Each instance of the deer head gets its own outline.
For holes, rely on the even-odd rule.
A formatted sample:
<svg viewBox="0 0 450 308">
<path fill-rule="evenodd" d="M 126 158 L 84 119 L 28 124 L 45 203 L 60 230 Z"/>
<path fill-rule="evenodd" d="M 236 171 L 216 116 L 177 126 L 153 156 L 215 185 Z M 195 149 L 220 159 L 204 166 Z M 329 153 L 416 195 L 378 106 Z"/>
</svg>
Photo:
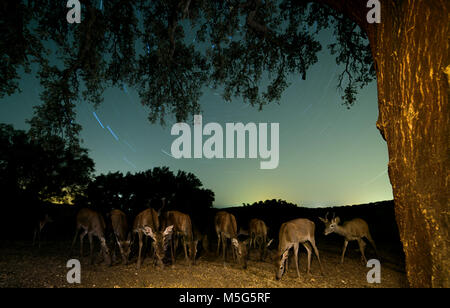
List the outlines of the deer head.
<svg viewBox="0 0 450 308">
<path fill-rule="evenodd" d="M 289 249 L 286 249 L 281 253 L 277 255 L 276 262 L 276 270 L 277 268 L 276 274 L 276 278 L 277 280 L 281 279 L 284 274 L 286 270 L 286 262 L 288 258 L 289 254 Z"/>
<path fill-rule="evenodd" d="M 171 226 L 166 227 L 164 231 L 153 231 L 151 227 L 145 226 L 142 230 L 144 234 L 152 238 L 153 240 L 152 244 L 154 248 L 156 259 L 158 265 L 164 266 L 163 260 L 166 254 L 167 249 L 172 235 L 174 226 L 170 225 Z"/>
<path fill-rule="evenodd" d="M 324 234 L 327 235 L 331 233 L 335 232 L 336 228 L 340 222 L 340 218 L 339 217 L 335 217 L 335 215 L 333 212 L 333 218 L 330 220 L 329 221 L 327 217 L 328 215 L 328 211 L 324 218 L 319 217 L 319 218 L 325 225 L 325 227 Z"/>
<path fill-rule="evenodd" d="M 232 244 L 236 252 L 237 257 L 239 262 L 243 267 L 245 269 L 247 268 L 248 254 L 248 249 L 249 239 L 246 240 L 242 242 L 235 238 L 232 239 Z"/>
<path fill-rule="evenodd" d="M 116 235 L 116 240 L 119 247 L 120 252 L 122 257 L 122 260 L 125 265 L 128 264 L 128 261 L 131 250 L 132 243 L 131 238 L 131 233 L 128 233 L 126 240 L 124 240 L 120 241 L 118 237 Z"/>
</svg>

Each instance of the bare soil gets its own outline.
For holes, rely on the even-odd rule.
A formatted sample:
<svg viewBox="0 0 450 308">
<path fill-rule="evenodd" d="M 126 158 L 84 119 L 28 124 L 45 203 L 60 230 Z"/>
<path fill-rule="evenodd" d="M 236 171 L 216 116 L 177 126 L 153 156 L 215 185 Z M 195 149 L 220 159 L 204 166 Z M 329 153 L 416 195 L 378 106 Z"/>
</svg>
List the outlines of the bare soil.
<svg viewBox="0 0 450 308">
<path fill-rule="evenodd" d="M 80 258 L 76 255 L 69 257 L 70 242 L 48 242 L 42 245 L 41 249 L 32 248 L 29 242 L 0 243 L 0 287 L 42 287 L 46 288 L 61 287 L 86 287 L 127 288 L 131 287 L 160 288 L 225 288 L 229 287 L 236 288 L 347 288 L 352 287 L 387 288 L 400 288 L 408 286 L 405 273 L 402 268 L 401 261 L 395 256 L 388 256 L 382 253 L 381 266 L 381 284 L 371 284 L 367 282 L 366 276 L 369 270 L 361 261 L 357 250 L 348 248 L 344 265 L 340 264 L 340 249 L 336 247 L 319 247 L 320 255 L 325 275 L 320 275 L 319 265 L 314 255 L 310 275 L 306 275 L 306 254 L 304 249 L 300 248 L 300 269 L 301 277 L 298 277 L 291 259 L 289 270 L 280 281 L 275 280 L 275 267 L 273 263 L 257 261 L 257 251 L 252 251 L 247 270 L 243 269 L 233 262 L 223 263 L 221 258 L 216 258 L 214 253 L 202 254 L 194 266 L 186 266 L 183 255 L 179 255 L 175 265 L 169 265 L 162 268 L 153 266 L 150 256 L 145 259 L 141 269 L 136 269 L 135 257 L 128 265 L 116 264 L 109 267 L 101 263 L 90 265 L 88 256 L 81 258 L 81 284 L 69 284 L 66 279 L 67 272 L 66 263 L 70 258 Z M 88 245 L 84 251 L 88 252 Z"/>
</svg>

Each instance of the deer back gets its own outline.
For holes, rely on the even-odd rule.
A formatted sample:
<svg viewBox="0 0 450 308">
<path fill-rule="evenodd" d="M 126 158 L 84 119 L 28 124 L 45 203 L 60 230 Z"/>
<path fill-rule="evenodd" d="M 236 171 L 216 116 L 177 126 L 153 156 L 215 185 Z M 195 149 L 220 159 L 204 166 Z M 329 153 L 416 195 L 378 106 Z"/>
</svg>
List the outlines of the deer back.
<svg viewBox="0 0 450 308">
<path fill-rule="evenodd" d="M 351 238 L 360 238 L 366 236 L 369 232 L 368 224 L 363 219 L 359 218 L 356 218 L 349 221 L 347 221 L 343 223 L 342 227 L 345 231 L 346 235 Z"/>
<path fill-rule="evenodd" d="M 295 219 L 288 222 L 282 224 L 279 234 L 279 250 L 283 250 L 288 246 L 293 243 L 301 243 L 309 240 L 314 237 L 315 227 L 315 223 L 307 219 L 299 218 L 300 219 Z"/>
<path fill-rule="evenodd" d="M 125 213 L 120 210 L 116 209 L 113 209 L 110 213 L 110 217 L 113 230 L 116 235 L 119 239 L 120 240 L 125 240 L 127 236 L 128 230 L 128 224 L 127 219 Z"/>
<path fill-rule="evenodd" d="M 216 214 L 215 218 L 215 222 L 216 232 L 219 233 L 223 233 L 226 237 L 233 238 L 237 238 L 237 224 L 234 215 L 224 211 L 221 211 Z"/>
<path fill-rule="evenodd" d="M 97 212 L 93 210 L 86 208 L 82 208 L 77 215 L 77 226 L 82 227 L 90 233 L 93 233 L 99 237 L 104 237 L 104 234 L 106 226 L 105 222 L 102 216 Z"/>
<path fill-rule="evenodd" d="M 254 219 L 251 220 L 249 224 L 250 234 L 252 234 L 252 233 L 258 236 L 267 236 L 267 229 L 266 224 L 262 220 L 254 218 Z"/>
<path fill-rule="evenodd" d="M 150 227 L 154 230 L 159 230 L 160 225 L 159 220 L 158 214 L 154 209 L 150 208 L 143 211 L 137 215 L 135 219 L 133 224 L 133 228 L 134 232 L 138 232 L 141 229 L 146 226 Z"/>
<path fill-rule="evenodd" d="M 174 232 L 186 236 L 190 239 L 192 239 L 193 235 L 192 230 L 192 225 L 191 221 L 190 216 L 181 212 L 177 211 L 169 211 L 165 213 L 164 217 L 165 223 L 164 221 L 164 226 L 174 225 Z"/>
</svg>

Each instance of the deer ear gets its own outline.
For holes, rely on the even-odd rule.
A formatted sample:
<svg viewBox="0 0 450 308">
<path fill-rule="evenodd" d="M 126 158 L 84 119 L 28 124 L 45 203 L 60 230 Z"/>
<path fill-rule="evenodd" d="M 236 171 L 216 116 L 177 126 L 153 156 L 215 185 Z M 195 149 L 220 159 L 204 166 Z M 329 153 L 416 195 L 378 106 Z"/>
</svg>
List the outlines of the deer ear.
<svg viewBox="0 0 450 308">
<path fill-rule="evenodd" d="M 141 229 L 146 236 L 149 236 L 153 238 L 154 240 L 155 236 L 153 232 L 151 227 L 147 226 L 145 226 L 145 227 Z"/>
<path fill-rule="evenodd" d="M 173 231 L 174 225 L 171 225 L 167 227 L 166 228 L 163 233 L 164 237 L 165 236 L 171 235 Z"/>
<path fill-rule="evenodd" d="M 336 224 L 339 224 L 340 222 L 340 218 L 338 217 L 337 216 L 334 220 Z"/>
<path fill-rule="evenodd" d="M 239 243 L 237 239 L 235 238 L 232 239 L 232 243 L 235 247 L 239 247 Z"/>
<path fill-rule="evenodd" d="M 326 223 L 328 221 L 324 218 L 320 217 L 318 218 L 324 223 Z"/>
</svg>

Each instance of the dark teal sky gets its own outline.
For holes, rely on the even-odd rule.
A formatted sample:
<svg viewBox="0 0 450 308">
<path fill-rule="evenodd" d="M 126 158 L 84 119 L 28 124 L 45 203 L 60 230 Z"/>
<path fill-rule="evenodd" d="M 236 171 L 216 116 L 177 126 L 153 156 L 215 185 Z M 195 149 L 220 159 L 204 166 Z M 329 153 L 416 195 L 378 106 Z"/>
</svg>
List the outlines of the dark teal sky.
<svg viewBox="0 0 450 308">
<path fill-rule="evenodd" d="M 214 191 L 216 196 L 215 206 L 225 206 L 253 202 L 266 199 L 279 198 L 302 205 L 311 206 L 354 204 L 392 199 L 392 192 L 387 173 L 387 147 L 375 126 L 378 114 L 376 84 L 371 84 L 359 92 L 357 103 L 349 110 L 341 104 L 340 94 L 336 89 L 338 68 L 333 58 L 326 49 L 319 54 L 319 62 L 310 69 L 305 81 L 298 76 L 291 76 L 291 86 L 284 92 L 280 104 L 267 105 L 262 111 L 244 104 L 240 99 L 227 104 L 217 92 L 207 87 L 201 100 L 203 123 L 218 122 L 224 127 L 226 122 L 268 122 L 278 122 L 280 126 L 280 157 L 278 169 L 270 170 L 259 170 L 260 159 L 174 159 L 169 155 L 172 142 L 177 136 L 171 136 L 170 131 L 173 122 L 169 121 L 166 127 L 150 124 L 147 118 L 148 111 L 140 104 L 136 91 L 127 88 L 123 89 L 113 88 L 107 90 L 104 95 L 105 101 L 97 110 L 80 100 L 77 119 L 83 128 L 81 135 L 96 165 L 96 173 L 140 171 L 159 166 L 168 166 L 175 171 L 179 169 L 195 173 L 206 187 Z M 32 76 L 25 76 L 21 82 L 22 93 L 5 98 L 0 103 L 0 122 L 14 124 L 15 128 L 29 129 L 24 120 L 31 117 L 33 105 L 39 104 L 39 82 Z M 325 46 L 330 37 L 325 34 L 321 36 Z M 94 111 L 103 126 L 96 119 Z"/>
</svg>

